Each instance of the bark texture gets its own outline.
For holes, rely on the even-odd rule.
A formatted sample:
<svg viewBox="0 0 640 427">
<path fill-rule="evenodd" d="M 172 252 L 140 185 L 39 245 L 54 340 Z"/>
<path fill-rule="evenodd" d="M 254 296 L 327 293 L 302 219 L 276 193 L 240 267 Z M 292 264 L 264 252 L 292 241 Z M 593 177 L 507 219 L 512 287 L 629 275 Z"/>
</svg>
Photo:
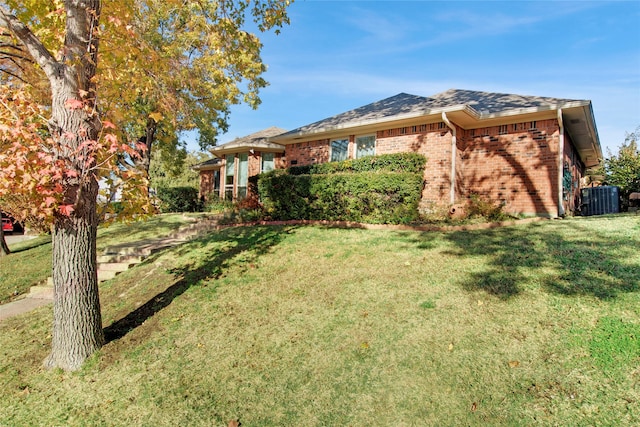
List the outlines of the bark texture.
<svg viewBox="0 0 640 427">
<path fill-rule="evenodd" d="M 97 222 L 95 204 L 98 188 L 98 184 L 94 182 L 82 188 L 82 196 L 85 206 L 82 212 L 77 211 L 70 217 L 61 216 L 57 218 L 53 230 L 53 263 L 54 305 L 52 339 L 52 349 L 44 365 L 51 368 L 58 367 L 67 370 L 75 370 L 81 367 L 86 358 L 102 347 L 104 343 L 97 277 L 96 242 Z"/>
<path fill-rule="evenodd" d="M 4 232 L 0 223 L 0 256 L 4 256 L 9 254 L 11 252 L 10 251 L 6 242 Z M 1 219 L 2 215 L 0 215 Z"/>
</svg>

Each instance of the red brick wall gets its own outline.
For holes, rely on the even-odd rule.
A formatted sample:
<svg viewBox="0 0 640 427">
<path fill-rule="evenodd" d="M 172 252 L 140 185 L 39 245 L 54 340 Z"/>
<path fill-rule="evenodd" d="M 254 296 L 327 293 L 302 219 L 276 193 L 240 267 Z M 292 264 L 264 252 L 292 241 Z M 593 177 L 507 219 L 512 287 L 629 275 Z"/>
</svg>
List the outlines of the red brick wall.
<svg viewBox="0 0 640 427">
<path fill-rule="evenodd" d="M 498 203 L 503 203 L 505 212 L 532 215 L 556 216 L 558 212 L 559 173 L 558 168 L 559 127 L 556 119 L 536 121 L 466 130 L 457 127 L 456 174 L 456 202 L 463 202 L 474 193 Z M 424 175 L 425 185 L 423 191 L 421 208 L 428 209 L 434 206 L 448 206 L 450 202 L 451 146 L 452 131 L 442 122 L 380 130 L 376 132 L 376 155 L 403 152 L 417 152 L 428 157 Z M 327 162 L 330 155 L 330 139 L 299 142 L 286 147 L 286 159 L 278 164 L 277 168 Z M 584 167 L 578 158 L 567 134 L 565 135 L 564 159 L 570 166 L 573 182 L 579 182 L 584 172 Z M 579 205 L 579 187 L 573 186 L 566 200 L 566 208 L 571 211 Z M 354 158 L 354 135 L 349 135 L 349 157 Z"/>
<path fill-rule="evenodd" d="M 559 127 L 556 119 L 536 121 L 534 129 L 530 122 L 463 131 L 458 146 L 461 151 L 462 160 L 457 167 L 460 179 L 460 198 L 467 197 L 473 193 L 503 204 L 506 212 L 555 216 L 558 210 L 558 167 Z"/>
<path fill-rule="evenodd" d="M 324 163 L 329 161 L 330 147 L 328 138 L 321 140 L 309 141 L 288 145 L 286 148 L 286 167 L 307 165 L 317 163 Z"/>
<path fill-rule="evenodd" d="M 414 152 L 426 155 L 427 161 L 424 176 L 425 185 L 423 189 L 421 207 L 429 209 L 432 205 L 448 203 L 449 199 L 451 168 L 451 131 L 441 122 L 437 123 L 378 131 L 376 137 L 376 154 L 387 154 L 403 152 Z"/>
<path fill-rule="evenodd" d="M 261 172 L 261 157 L 260 152 L 254 152 L 254 154 L 248 153 L 248 177 L 251 177 L 257 175 Z"/>
<path fill-rule="evenodd" d="M 200 188 L 199 197 L 203 198 L 208 201 L 210 197 L 214 190 L 214 176 L 215 170 L 206 170 L 204 171 L 200 171 Z"/>
</svg>

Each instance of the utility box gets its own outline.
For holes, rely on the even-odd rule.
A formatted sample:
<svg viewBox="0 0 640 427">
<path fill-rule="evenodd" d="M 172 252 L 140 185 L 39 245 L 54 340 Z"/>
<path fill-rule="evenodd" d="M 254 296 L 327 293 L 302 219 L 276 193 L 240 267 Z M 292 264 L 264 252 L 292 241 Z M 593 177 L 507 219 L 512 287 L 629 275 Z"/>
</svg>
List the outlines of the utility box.
<svg viewBox="0 0 640 427">
<path fill-rule="evenodd" d="M 602 186 L 598 187 L 593 187 L 583 188 L 581 191 L 582 198 L 581 211 L 582 216 L 601 215 L 615 213 L 619 213 L 620 209 L 619 191 L 619 187 L 613 186 Z"/>
</svg>

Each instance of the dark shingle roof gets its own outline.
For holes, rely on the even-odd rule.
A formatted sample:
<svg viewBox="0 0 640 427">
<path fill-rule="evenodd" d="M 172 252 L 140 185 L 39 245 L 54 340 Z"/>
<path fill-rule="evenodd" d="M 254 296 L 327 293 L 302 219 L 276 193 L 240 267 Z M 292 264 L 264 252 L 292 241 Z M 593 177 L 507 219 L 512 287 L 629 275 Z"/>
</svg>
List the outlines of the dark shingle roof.
<svg viewBox="0 0 640 427">
<path fill-rule="evenodd" d="M 540 108 L 556 108 L 564 103 L 576 102 L 575 100 L 552 98 L 548 97 L 528 96 L 455 89 L 451 89 L 444 92 L 428 97 L 414 95 L 403 93 L 336 115 L 290 131 L 282 136 L 304 133 L 310 133 L 342 127 L 348 127 L 370 122 L 381 121 L 388 119 L 433 114 L 453 107 L 468 108 L 479 116 L 503 113 L 513 110 L 518 110 Z"/>
<path fill-rule="evenodd" d="M 191 168 L 195 170 L 205 170 L 218 167 L 220 164 L 222 160 L 219 158 L 214 158 L 210 159 L 192 166 Z"/>
<path fill-rule="evenodd" d="M 286 130 L 278 127 L 273 126 L 262 130 L 243 137 L 237 138 L 231 141 L 214 148 L 219 149 L 225 147 L 229 145 L 240 146 L 250 145 L 263 142 L 268 142 L 269 138 L 286 132 Z"/>
<path fill-rule="evenodd" d="M 576 100 L 553 98 L 549 97 L 531 96 L 512 94 L 495 93 L 478 91 L 452 89 L 435 95 L 429 99 L 430 108 L 444 108 L 448 106 L 461 105 L 467 105 L 482 114 L 493 114 L 505 112 L 511 110 L 515 110 L 533 108 L 552 107 L 568 103 L 575 102 Z"/>
</svg>

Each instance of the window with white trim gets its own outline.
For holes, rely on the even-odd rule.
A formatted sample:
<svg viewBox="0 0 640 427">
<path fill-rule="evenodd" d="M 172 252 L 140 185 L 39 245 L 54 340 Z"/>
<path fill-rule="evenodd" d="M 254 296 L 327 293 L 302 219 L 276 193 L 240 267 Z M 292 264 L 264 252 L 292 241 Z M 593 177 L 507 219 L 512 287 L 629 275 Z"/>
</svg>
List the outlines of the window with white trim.
<svg viewBox="0 0 640 427">
<path fill-rule="evenodd" d="M 368 135 L 366 136 L 362 136 L 356 137 L 355 141 L 356 145 L 356 149 L 355 158 L 362 158 L 362 157 L 375 155 L 375 147 L 376 139 L 375 135 Z"/>
<path fill-rule="evenodd" d="M 236 199 L 242 199 L 246 198 L 247 194 L 248 176 L 248 153 L 240 153 L 238 156 L 238 173 L 237 192 Z"/>
<path fill-rule="evenodd" d="M 275 169 L 275 154 L 273 153 L 264 153 L 263 151 L 262 156 L 261 171 L 264 172 L 268 172 Z"/>
<path fill-rule="evenodd" d="M 233 200 L 234 192 L 235 163 L 235 154 L 228 154 L 225 158 L 225 200 Z"/>
<path fill-rule="evenodd" d="M 343 139 L 336 139 L 331 141 L 331 152 L 330 161 L 340 161 L 347 160 L 348 156 L 348 149 L 349 141 L 347 137 Z"/>
</svg>

